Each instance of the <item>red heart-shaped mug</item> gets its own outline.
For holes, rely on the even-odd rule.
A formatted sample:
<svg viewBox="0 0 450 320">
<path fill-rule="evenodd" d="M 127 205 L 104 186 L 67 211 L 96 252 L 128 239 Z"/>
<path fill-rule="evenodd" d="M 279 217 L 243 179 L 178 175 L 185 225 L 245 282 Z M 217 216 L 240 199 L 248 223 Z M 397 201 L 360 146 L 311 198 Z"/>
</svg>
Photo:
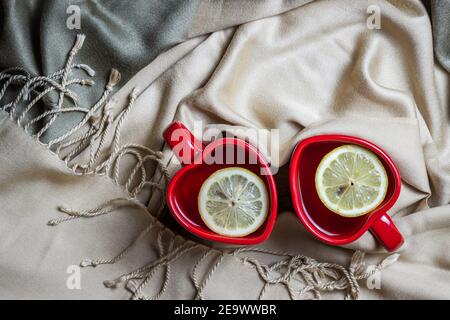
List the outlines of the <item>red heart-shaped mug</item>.
<svg viewBox="0 0 450 320">
<path fill-rule="evenodd" d="M 343 245 L 355 241 L 369 229 L 387 250 L 394 251 L 403 244 L 403 237 L 387 213 L 399 197 L 401 186 L 401 178 L 398 170 L 391 158 L 379 147 L 368 141 L 357 137 L 342 135 L 321 135 L 308 138 L 299 143 L 293 153 L 290 166 L 290 181 L 291 195 L 295 211 L 307 230 L 323 242 L 334 245 Z M 388 178 L 388 188 L 386 196 L 382 203 L 373 211 L 365 215 L 352 218 L 343 217 L 331 211 L 324 206 L 315 191 L 315 172 L 321 160 L 328 152 L 344 144 L 355 144 L 368 149 L 375 153 L 385 168 Z"/>
<path fill-rule="evenodd" d="M 193 234 L 208 240 L 225 243 L 244 245 L 251 245 L 259 243 L 267 239 L 271 232 L 275 223 L 277 208 L 277 192 L 275 182 L 268 163 L 257 149 L 242 139 L 232 138 L 222 138 L 214 140 L 206 146 L 199 140 L 180 122 L 175 121 L 165 130 L 163 135 L 165 140 L 172 149 L 183 166 L 172 178 L 167 189 L 167 201 L 169 209 L 178 223 Z M 243 167 L 258 175 L 264 182 L 267 188 L 269 196 L 269 212 L 264 224 L 256 231 L 244 237 L 235 237 L 220 235 L 209 229 L 201 219 L 198 208 L 198 196 L 201 186 L 208 177 L 216 171 L 228 167 L 236 166 Z"/>
</svg>

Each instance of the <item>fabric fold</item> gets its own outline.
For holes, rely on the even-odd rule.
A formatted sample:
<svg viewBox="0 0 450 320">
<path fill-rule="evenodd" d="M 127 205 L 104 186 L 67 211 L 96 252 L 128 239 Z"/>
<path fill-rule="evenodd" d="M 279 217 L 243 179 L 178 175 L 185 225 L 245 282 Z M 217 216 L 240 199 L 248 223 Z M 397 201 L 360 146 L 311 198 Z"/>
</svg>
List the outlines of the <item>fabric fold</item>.
<svg viewBox="0 0 450 320">
<path fill-rule="evenodd" d="M 166 51 L 127 82 L 81 129 L 100 133 L 65 163 L 8 120 L 2 120 L 0 155 L 9 161 L 2 167 L 0 201 L 5 204 L 5 230 L 0 265 L 7 284 L 2 289 L 6 297 L 39 297 L 61 292 L 60 297 L 79 297 L 124 298 L 123 291 L 111 288 L 125 284 L 141 298 L 266 298 L 322 298 L 322 289 L 331 281 L 334 290 L 324 298 L 402 299 L 409 298 L 446 298 L 450 296 L 448 242 L 450 189 L 448 99 L 448 76 L 433 63 L 431 24 L 420 1 L 360 1 L 349 10 L 344 0 L 314 1 L 278 15 L 250 22 L 189 40 Z M 389 213 L 405 237 L 405 244 L 394 256 L 388 255 L 368 231 L 357 241 L 344 247 L 334 247 L 323 244 L 306 231 L 292 210 L 279 213 L 275 229 L 269 240 L 260 246 L 238 250 L 198 239 L 175 226 L 169 212 L 164 211 L 157 221 L 154 216 L 164 200 L 164 193 L 151 188 L 160 185 L 178 170 L 180 165 L 162 139 L 162 132 L 172 120 L 180 120 L 193 130 L 200 123 L 197 138 L 212 136 L 218 130 L 247 139 L 245 128 L 259 130 L 270 142 L 260 148 L 276 170 L 288 167 L 290 155 L 297 142 L 312 135 L 338 133 L 362 137 L 379 145 L 392 157 L 399 168 L 403 184 L 399 200 Z M 142 231 L 149 222 L 154 222 L 162 232 L 150 228 L 144 241 L 131 249 L 129 257 L 82 271 L 87 280 L 87 291 L 68 291 L 65 286 L 66 275 L 62 269 L 85 258 L 114 256 Z M 368 4 L 379 6 L 381 14 L 381 29 L 367 29 Z M 68 216 L 77 212 L 83 214 L 52 228 L 44 224 L 55 216 L 60 205 Z M 131 198 L 140 205 L 136 208 L 107 208 L 111 198 Z M 85 176 L 76 176 L 67 169 L 68 164 L 77 174 L 104 160 L 105 165 Z M 288 180 L 276 175 L 279 190 L 288 190 Z M 237 290 L 230 290 L 230 274 L 236 274 Z M 120 169 L 115 170 L 108 160 L 119 157 Z M 21 192 L 31 195 L 29 201 L 17 200 Z M 43 283 L 49 291 L 39 293 L 36 288 Z M 303 268 L 311 268 L 319 274 L 302 273 Z M 370 266 L 381 272 L 371 274 L 365 269 Z M 302 287 L 283 282 L 288 278 Z M 320 267 L 319 261 L 326 261 L 325 269 Z M 94 150 L 102 150 L 97 159 Z M 171 275 L 177 274 L 176 286 Z M 33 239 L 42 233 L 46 238 Z M 26 157 L 31 152 L 39 156 Z"/>
</svg>

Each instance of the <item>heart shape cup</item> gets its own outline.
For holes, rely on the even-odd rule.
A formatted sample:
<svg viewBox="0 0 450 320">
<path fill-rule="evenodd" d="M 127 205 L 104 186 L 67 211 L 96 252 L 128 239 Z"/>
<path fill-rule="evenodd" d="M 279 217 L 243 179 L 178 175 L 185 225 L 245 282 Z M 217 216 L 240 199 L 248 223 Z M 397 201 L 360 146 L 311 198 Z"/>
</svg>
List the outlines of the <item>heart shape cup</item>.
<svg viewBox="0 0 450 320">
<path fill-rule="evenodd" d="M 401 186 L 401 180 L 399 172 L 393 161 L 381 148 L 366 140 L 357 137 L 341 135 L 321 135 L 308 138 L 299 143 L 293 153 L 290 166 L 290 181 L 291 195 L 295 211 L 307 230 L 323 242 L 334 245 L 344 245 L 356 240 L 369 229 L 388 251 L 393 251 L 400 247 L 404 241 L 401 234 L 394 224 L 390 217 L 386 212 L 392 207 L 399 197 Z M 351 218 L 343 217 L 327 209 L 320 200 L 315 189 L 315 174 L 320 161 L 328 152 L 344 144 L 353 144 L 361 146 L 375 153 L 385 168 L 388 178 L 388 188 L 386 196 L 382 203 L 370 213 L 362 216 Z"/>
<path fill-rule="evenodd" d="M 182 164 L 183 166 L 172 178 L 167 189 L 167 201 L 170 211 L 179 224 L 194 235 L 211 241 L 241 245 L 254 245 L 267 239 L 271 232 L 275 223 L 277 208 L 277 192 L 275 182 L 268 163 L 255 147 L 243 140 L 235 138 L 225 138 L 217 139 L 205 146 L 201 141 L 196 139 L 194 135 L 180 122 L 174 122 L 163 133 L 164 138 Z M 201 187 L 205 180 L 217 170 L 237 166 L 242 167 L 251 171 L 259 176 L 265 183 L 269 197 L 269 208 L 268 215 L 263 225 L 254 232 L 244 237 L 236 237 L 220 235 L 209 229 L 201 219 L 198 208 L 198 195 Z"/>
</svg>

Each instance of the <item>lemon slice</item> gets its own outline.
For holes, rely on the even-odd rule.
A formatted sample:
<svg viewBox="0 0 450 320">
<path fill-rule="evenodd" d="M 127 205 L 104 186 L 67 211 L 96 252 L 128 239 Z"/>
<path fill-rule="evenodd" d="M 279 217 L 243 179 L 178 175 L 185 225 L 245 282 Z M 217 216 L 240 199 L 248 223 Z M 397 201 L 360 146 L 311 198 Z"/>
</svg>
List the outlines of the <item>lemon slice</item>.
<svg viewBox="0 0 450 320">
<path fill-rule="evenodd" d="M 200 215 L 205 224 L 213 231 L 222 235 L 240 237 L 247 235 L 257 230 L 264 222 L 268 214 L 268 193 L 265 185 L 262 179 L 252 172 L 246 169 L 239 167 L 231 167 L 216 171 L 204 182 L 200 190 L 198 198 L 198 206 Z"/>
<path fill-rule="evenodd" d="M 340 215 L 347 217 L 355 217 L 363 215 L 375 209 L 384 199 L 386 195 L 388 185 L 388 181 L 385 169 L 376 155 L 372 152 L 364 148 L 354 145 L 344 145 L 329 152 L 321 161 L 316 171 L 315 180 L 316 189 L 320 199 L 325 206 L 332 211 Z"/>
</svg>

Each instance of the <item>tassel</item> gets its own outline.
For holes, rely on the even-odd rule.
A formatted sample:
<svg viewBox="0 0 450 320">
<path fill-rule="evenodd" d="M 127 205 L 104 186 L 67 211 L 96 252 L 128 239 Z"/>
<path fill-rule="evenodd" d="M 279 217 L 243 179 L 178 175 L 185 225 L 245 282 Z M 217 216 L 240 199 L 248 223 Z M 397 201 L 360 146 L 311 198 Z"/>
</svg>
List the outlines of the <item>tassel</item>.
<svg viewBox="0 0 450 320">
<path fill-rule="evenodd" d="M 94 77 L 95 75 L 95 71 L 89 66 L 85 64 L 79 64 L 75 66 L 76 68 L 84 70 L 89 76 Z"/>
<path fill-rule="evenodd" d="M 138 91 L 140 91 L 136 88 L 133 88 L 133 89 L 129 96 L 130 100 L 132 99 L 136 99 Z"/>
<path fill-rule="evenodd" d="M 120 81 L 121 77 L 120 72 L 116 69 L 113 68 L 111 71 L 110 75 L 109 80 L 106 87 L 110 92 L 114 86 Z"/>
<path fill-rule="evenodd" d="M 78 34 L 76 40 L 75 44 L 72 49 L 70 53 L 71 55 L 75 55 L 82 47 L 85 39 L 87 37 L 83 34 Z"/>
<path fill-rule="evenodd" d="M 103 283 L 105 287 L 110 288 L 114 288 L 118 285 L 117 284 L 115 281 L 110 280 L 105 280 Z"/>
<path fill-rule="evenodd" d="M 349 268 L 353 273 L 358 274 L 363 273 L 365 268 L 364 257 L 365 257 L 365 253 L 361 251 L 356 251 L 353 255 L 351 259 L 350 266 Z"/>
<path fill-rule="evenodd" d="M 391 265 L 397 261 L 400 256 L 400 254 L 392 254 L 386 258 L 380 263 L 380 267 L 383 268 L 384 268 Z"/>
<path fill-rule="evenodd" d="M 90 79 L 84 79 L 81 81 L 81 85 L 92 86 L 96 83 L 92 80 Z"/>
</svg>

